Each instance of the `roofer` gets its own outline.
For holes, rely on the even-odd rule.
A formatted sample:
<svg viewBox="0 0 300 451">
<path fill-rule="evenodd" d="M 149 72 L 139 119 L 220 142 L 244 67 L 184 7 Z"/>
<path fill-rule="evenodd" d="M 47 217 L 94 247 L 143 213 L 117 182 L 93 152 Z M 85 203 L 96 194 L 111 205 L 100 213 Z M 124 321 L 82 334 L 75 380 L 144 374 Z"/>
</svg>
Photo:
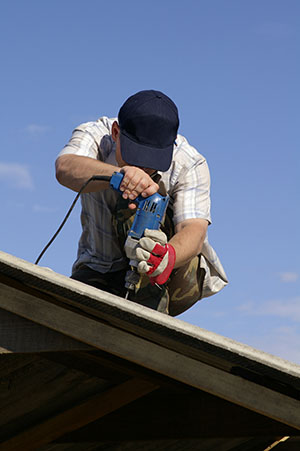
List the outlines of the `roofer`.
<svg viewBox="0 0 300 451">
<path fill-rule="evenodd" d="M 124 174 L 120 187 L 122 196 L 110 188 L 107 182 L 93 181 L 86 188 L 81 196 L 82 208 L 81 218 L 82 228 L 77 257 L 72 269 L 72 278 L 123 297 L 125 293 L 124 279 L 129 263 L 124 250 L 124 244 L 135 213 L 134 199 L 140 195 L 147 197 L 157 192 L 170 194 L 170 201 L 164 223 L 159 232 L 147 231 L 147 249 L 143 248 L 136 260 L 144 262 L 139 267 L 142 273 L 140 281 L 130 299 L 143 305 L 174 316 L 184 311 L 200 299 L 216 293 L 227 284 L 227 279 L 220 261 L 207 239 L 207 227 L 211 223 L 210 208 L 210 175 L 206 160 L 185 138 L 177 133 L 179 125 L 178 110 L 173 101 L 160 91 L 146 90 L 137 93 L 128 98 L 119 111 L 118 118 L 102 117 L 95 121 L 82 124 L 75 129 L 70 140 L 60 153 L 56 161 L 56 177 L 61 184 L 77 192 L 92 175 L 112 176 L 115 170 Z M 161 244 L 164 258 L 158 258 L 153 249 L 157 244 Z"/>
</svg>

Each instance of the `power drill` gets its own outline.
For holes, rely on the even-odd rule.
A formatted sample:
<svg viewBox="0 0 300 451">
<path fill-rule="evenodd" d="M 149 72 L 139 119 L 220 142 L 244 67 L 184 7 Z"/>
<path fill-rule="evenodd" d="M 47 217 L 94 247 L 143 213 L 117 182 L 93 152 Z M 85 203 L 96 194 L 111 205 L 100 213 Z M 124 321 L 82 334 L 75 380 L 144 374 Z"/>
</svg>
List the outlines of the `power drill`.
<svg viewBox="0 0 300 451">
<path fill-rule="evenodd" d="M 129 294 L 129 290 L 134 290 L 136 285 L 139 281 L 140 276 L 137 271 L 138 262 L 134 260 L 135 252 L 139 239 L 144 235 L 144 231 L 146 228 L 151 229 L 158 230 L 164 217 L 169 201 L 169 195 L 163 196 L 157 193 L 156 193 L 146 198 L 139 196 L 133 201 L 137 204 L 137 209 L 131 229 L 130 229 L 125 243 L 126 253 L 127 256 L 130 260 L 131 270 L 127 272 L 125 280 L 125 287 L 128 289 L 125 297 L 127 299 Z M 110 186 L 122 194 L 120 187 L 124 174 L 118 172 L 114 172 L 110 180 Z"/>
</svg>

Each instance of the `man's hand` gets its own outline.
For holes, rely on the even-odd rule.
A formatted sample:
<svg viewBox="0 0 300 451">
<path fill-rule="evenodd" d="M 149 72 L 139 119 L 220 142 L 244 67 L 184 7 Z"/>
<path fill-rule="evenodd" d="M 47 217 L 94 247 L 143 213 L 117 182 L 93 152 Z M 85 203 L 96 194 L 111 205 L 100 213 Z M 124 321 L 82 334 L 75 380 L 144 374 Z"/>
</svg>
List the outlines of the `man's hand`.
<svg viewBox="0 0 300 451">
<path fill-rule="evenodd" d="M 156 230 L 145 229 L 144 237 L 140 239 L 136 251 L 136 258 L 138 262 L 137 269 L 139 273 L 146 273 L 149 277 L 152 284 L 158 284 L 160 285 L 166 283 L 174 267 L 176 256 L 175 250 L 173 246 L 167 243 L 167 237 L 163 232 Z"/>
<path fill-rule="evenodd" d="M 123 179 L 120 186 L 120 189 L 123 193 L 123 198 L 133 202 L 136 198 L 140 195 L 147 197 L 152 195 L 157 192 L 159 188 L 158 184 L 153 181 L 149 174 L 142 169 L 132 166 L 123 166 L 121 172 L 125 173 L 124 174 Z M 129 208 L 133 209 L 137 206 L 133 203 L 129 203 Z"/>
</svg>

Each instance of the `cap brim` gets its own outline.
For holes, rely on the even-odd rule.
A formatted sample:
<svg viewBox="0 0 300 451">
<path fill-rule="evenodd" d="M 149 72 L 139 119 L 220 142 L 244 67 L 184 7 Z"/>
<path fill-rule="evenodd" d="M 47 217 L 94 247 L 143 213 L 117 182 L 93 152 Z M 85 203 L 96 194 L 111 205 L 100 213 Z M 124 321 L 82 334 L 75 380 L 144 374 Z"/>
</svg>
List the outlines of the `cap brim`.
<svg viewBox="0 0 300 451">
<path fill-rule="evenodd" d="M 121 131 L 120 136 L 121 154 L 124 161 L 130 165 L 144 168 L 148 168 L 158 170 L 164 172 L 168 170 L 171 164 L 173 152 L 173 144 L 165 148 L 155 148 L 144 145 L 136 142 L 132 140 L 125 135 Z"/>
</svg>

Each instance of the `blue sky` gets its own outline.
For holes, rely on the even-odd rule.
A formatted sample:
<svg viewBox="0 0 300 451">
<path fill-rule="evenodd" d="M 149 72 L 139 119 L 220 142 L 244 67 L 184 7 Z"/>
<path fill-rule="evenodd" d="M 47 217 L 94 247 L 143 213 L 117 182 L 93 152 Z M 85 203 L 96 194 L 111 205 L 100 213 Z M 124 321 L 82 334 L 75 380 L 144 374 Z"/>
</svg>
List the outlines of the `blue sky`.
<svg viewBox="0 0 300 451">
<path fill-rule="evenodd" d="M 0 45 L 1 51 L 0 92 L 1 150 L 0 161 L 1 239 L 0 250 L 32 262 L 55 231 L 73 200 L 74 193 L 57 184 L 54 174 L 54 162 L 57 154 L 67 141 L 76 125 L 103 116 L 115 116 L 120 106 L 129 95 L 141 89 L 159 89 L 169 95 L 178 106 L 180 114 L 180 132 L 208 159 L 212 182 L 212 224 L 209 229 L 209 239 L 221 259 L 231 283 L 218 295 L 199 303 L 180 317 L 188 322 L 298 363 L 300 362 L 299 163 L 300 2 L 296 0 L 206 0 L 103 1 L 53 0 L 49 2 L 3 0 L 0 5 Z M 76 251 L 80 230 L 78 205 L 59 236 L 39 264 L 69 276 Z"/>
</svg>

